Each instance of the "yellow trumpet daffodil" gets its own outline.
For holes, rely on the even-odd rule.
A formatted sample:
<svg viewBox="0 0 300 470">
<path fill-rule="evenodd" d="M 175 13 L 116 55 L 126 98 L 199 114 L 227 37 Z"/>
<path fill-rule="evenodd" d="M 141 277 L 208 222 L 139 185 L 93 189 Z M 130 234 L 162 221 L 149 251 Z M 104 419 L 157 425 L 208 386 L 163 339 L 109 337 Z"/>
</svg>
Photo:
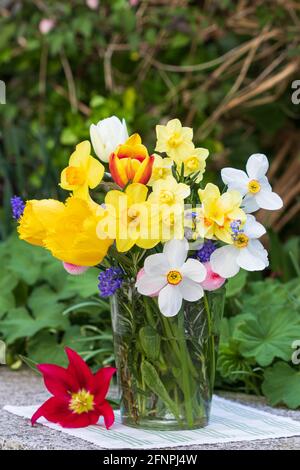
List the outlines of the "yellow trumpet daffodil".
<svg viewBox="0 0 300 470">
<path fill-rule="evenodd" d="M 208 183 L 204 189 L 198 191 L 198 192 L 202 205 L 200 217 L 199 230 L 204 233 L 206 238 L 212 238 L 213 236 L 227 243 L 232 243 L 231 230 L 230 224 L 234 220 L 240 220 L 243 224 L 246 219 L 246 215 L 240 207 L 242 200 L 241 194 L 237 191 L 227 191 L 221 195 L 218 187 L 214 184 Z"/>
<path fill-rule="evenodd" d="M 153 183 L 158 180 L 163 179 L 163 180 L 170 176 L 172 176 L 172 168 L 174 161 L 170 158 L 162 158 L 161 156 L 154 154 L 154 160 L 151 177 L 148 183 L 146 184 L 149 186 L 153 186 Z"/>
<path fill-rule="evenodd" d="M 159 223 L 160 221 L 158 207 L 146 201 L 148 190 L 145 185 L 138 183 L 134 183 L 127 186 L 125 192 L 114 190 L 108 192 L 105 198 L 105 205 L 106 209 L 109 214 L 107 224 L 110 228 L 108 233 L 114 231 L 113 235 L 116 240 L 116 247 L 119 252 L 124 252 L 129 250 L 135 245 L 145 249 L 153 248 L 160 241 L 159 236 L 160 236 Z M 98 228 L 102 228 L 101 222 Z"/>
<path fill-rule="evenodd" d="M 66 202 L 53 224 L 49 225 L 47 234 L 44 240 L 45 247 L 51 252 L 54 257 L 62 261 L 76 265 L 85 266 L 94 266 L 101 263 L 113 241 L 107 236 L 97 237 L 97 228 L 98 224 L 106 215 L 105 211 L 101 206 L 91 205 L 88 201 L 72 196 Z"/>
<path fill-rule="evenodd" d="M 43 200 L 27 200 L 25 208 L 22 217 L 20 218 L 18 228 L 19 238 L 31 244 L 39 246 L 44 246 L 44 241 L 48 231 L 55 223 L 60 214 L 64 211 L 64 203 L 51 199 L 45 199 Z"/>
<path fill-rule="evenodd" d="M 156 128 L 157 142 L 155 150 L 159 152 L 166 152 L 168 156 L 174 160 L 175 162 L 179 162 L 185 155 L 192 153 L 194 146 L 192 142 L 193 136 L 193 130 L 188 127 L 183 127 L 179 119 L 173 119 L 168 122 L 165 126 L 161 125 L 157 125 Z"/>
<path fill-rule="evenodd" d="M 89 194 L 89 188 L 93 189 L 98 186 L 102 179 L 104 174 L 104 165 L 90 155 L 91 149 L 90 141 L 83 141 L 77 145 L 69 160 L 69 165 L 62 172 L 60 186 L 64 189 L 72 192 L 75 197 L 83 199 L 90 199 Z"/>
</svg>

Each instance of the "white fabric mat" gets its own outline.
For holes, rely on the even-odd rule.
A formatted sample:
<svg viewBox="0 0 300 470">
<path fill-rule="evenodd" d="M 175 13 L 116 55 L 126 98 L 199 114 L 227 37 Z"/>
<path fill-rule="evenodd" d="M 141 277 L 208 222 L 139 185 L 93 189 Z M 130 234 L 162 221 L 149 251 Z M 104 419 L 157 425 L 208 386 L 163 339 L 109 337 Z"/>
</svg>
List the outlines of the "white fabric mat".
<svg viewBox="0 0 300 470">
<path fill-rule="evenodd" d="M 114 425 L 107 431 L 100 418 L 99 424 L 79 429 L 67 429 L 46 421 L 44 418 L 40 418 L 39 423 L 56 430 L 87 441 L 105 449 L 149 449 L 206 444 L 210 444 L 273 438 L 288 437 L 300 435 L 300 422 L 288 418 L 275 415 L 219 397 L 214 396 L 213 400 L 211 417 L 209 426 L 198 430 L 178 431 L 158 431 L 135 429 L 122 424 L 119 411 L 115 412 L 116 420 Z M 20 407 L 6 405 L 3 410 L 25 418 L 30 418 L 38 406 L 26 406 Z"/>
</svg>

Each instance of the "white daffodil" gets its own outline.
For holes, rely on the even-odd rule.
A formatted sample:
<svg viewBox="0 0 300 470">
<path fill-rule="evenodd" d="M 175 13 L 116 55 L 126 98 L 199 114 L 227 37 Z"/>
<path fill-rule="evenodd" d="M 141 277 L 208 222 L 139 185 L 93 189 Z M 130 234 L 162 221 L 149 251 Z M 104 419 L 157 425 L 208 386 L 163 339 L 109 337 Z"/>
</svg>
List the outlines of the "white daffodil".
<svg viewBox="0 0 300 470">
<path fill-rule="evenodd" d="M 234 189 L 240 192 L 244 196 L 243 205 L 244 210 L 249 213 L 256 211 L 260 208 L 270 210 L 278 210 L 283 206 L 283 202 L 279 195 L 272 191 L 272 188 L 268 181 L 266 174 L 268 170 L 269 164 L 267 157 L 262 154 L 252 154 L 249 158 L 246 165 L 246 172 L 232 168 L 226 168 L 222 169 L 221 174 L 222 179 L 229 189 Z"/>
<path fill-rule="evenodd" d="M 267 252 L 264 248 L 258 238 L 262 236 L 266 231 L 263 225 L 256 221 L 255 217 L 248 214 L 247 219 L 241 230 L 239 220 L 232 224 L 232 234 L 233 244 L 227 245 L 217 249 L 212 254 L 210 260 L 212 270 L 224 278 L 229 278 L 235 276 L 239 271 L 242 268 L 248 271 L 259 271 L 264 269 L 269 265 Z"/>
<path fill-rule="evenodd" d="M 128 138 L 128 133 L 125 120 L 121 120 L 115 116 L 111 116 L 111 117 L 101 120 L 96 125 L 92 124 L 90 127 L 90 135 L 93 147 L 96 154 L 103 162 L 108 162 L 110 154 L 115 150 L 117 146 L 124 143 Z"/>
<path fill-rule="evenodd" d="M 144 274 L 137 279 L 136 286 L 139 293 L 149 296 L 158 294 L 158 302 L 159 308 L 162 314 L 167 317 L 175 316 L 180 310 L 183 299 L 192 302 L 196 301 L 203 297 L 204 293 L 203 289 L 200 284 L 206 277 L 206 270 L 202 263 L 195 259 L 190 258 L 186 260 L 188 252 L 188 243 L 186 239 L 180 240 L 174 239 L 164 244 L 163 253 L 151 255 L 145 259 L 144 268 Z"/>
</svg>

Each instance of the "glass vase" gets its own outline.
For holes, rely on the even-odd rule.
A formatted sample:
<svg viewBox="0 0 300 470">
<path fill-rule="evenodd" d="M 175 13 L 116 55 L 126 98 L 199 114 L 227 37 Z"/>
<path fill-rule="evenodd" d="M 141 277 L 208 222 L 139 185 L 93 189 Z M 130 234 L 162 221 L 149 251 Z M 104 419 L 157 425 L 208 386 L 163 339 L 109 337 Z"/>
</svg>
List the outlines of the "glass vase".
<svg viewBox="0 0 300 470">
<path fill-rule="evenodd" d="M 128 283 L 118 290 L 111 299 L 111 306 L 115 353 L 121 401 L 121 410 L 122 422 L 129 426 L 162 430 L 195 429 L 208 425 L 215 374 L 215 368 L 220 326 L 224 308 L 225 288 L 209 292 L 199 301 L 191 302 L 184 301 L 180 312 L 172 317 L 164 317 L 158 309 L 157 299 L 139 294 L 133 284 Z"/>
</svg>

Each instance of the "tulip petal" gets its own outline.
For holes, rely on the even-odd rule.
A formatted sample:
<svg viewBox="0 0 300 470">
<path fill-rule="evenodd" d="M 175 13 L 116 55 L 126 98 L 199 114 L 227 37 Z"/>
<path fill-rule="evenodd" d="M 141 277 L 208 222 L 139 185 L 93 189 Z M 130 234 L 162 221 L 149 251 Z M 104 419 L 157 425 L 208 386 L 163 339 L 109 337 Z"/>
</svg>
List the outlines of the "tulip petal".
<svg viewBox="0 0 300 470">
<path fill-rule="evenodd" d="M 39 371 L 43 374 L 44 383 L 49 392 L 55 396 L 64 399 L 69 397 L 71 392 L 76 392 L 78 389 L 78 383 L 75 377 L 70 374 L 67 369 L 56 365 L 50 364 L 39 364 L 37 367 Z"/>
<path fill-rule="evenodd" d="M 93 375 L 89 367 L 77 352 L 66 346 L 65 350 L 69 360 L 69 365 L 67 370 L 75 377 L 78 383 L 80 389 L 84 389 L 88 391 L 92 390 L 93 382 Z"/>
<path fill-rule="evenodd" d="M 99 407 L 98 406 L 98 411 L 101 417 L 102 416 L 103 416 L 106 429 L 109 429 L 113 424 L 115 419 L 114 414 L 114 412 L 110 404 L 106 401 Z"/>
<path fill-rule="evenodd" d="M 102 403 L 104 400 L 107 394 L 110 384 L 111 379 L 113 375 L 116 371 L 117 369 L 113 367 L 103 367 L 94 374 L 94 394 L 96 403 Z"/>
<path fill-rule="evenodd" d="M 146 184 L 150 179 L 152 172 L 153 165 L 154 161 L 154 156 L 149 156 L 151 157 L 146 157 L 136 172 L 133 179 L 133 182 L 138 182 L 144 184 Z"/>
<path fill-rule="evenodd" d="M 54 397 L 51 397 L 45 402 L 41 405 L 31 418 L 31 424 L 34 425 L 37 420 L 41 417 L 45 418 L 51 422 L 57 423 L 64 419 L 65 415 L 71 413 L 68 407 L 68 402 L 60 400 Z"/>
</svg>

